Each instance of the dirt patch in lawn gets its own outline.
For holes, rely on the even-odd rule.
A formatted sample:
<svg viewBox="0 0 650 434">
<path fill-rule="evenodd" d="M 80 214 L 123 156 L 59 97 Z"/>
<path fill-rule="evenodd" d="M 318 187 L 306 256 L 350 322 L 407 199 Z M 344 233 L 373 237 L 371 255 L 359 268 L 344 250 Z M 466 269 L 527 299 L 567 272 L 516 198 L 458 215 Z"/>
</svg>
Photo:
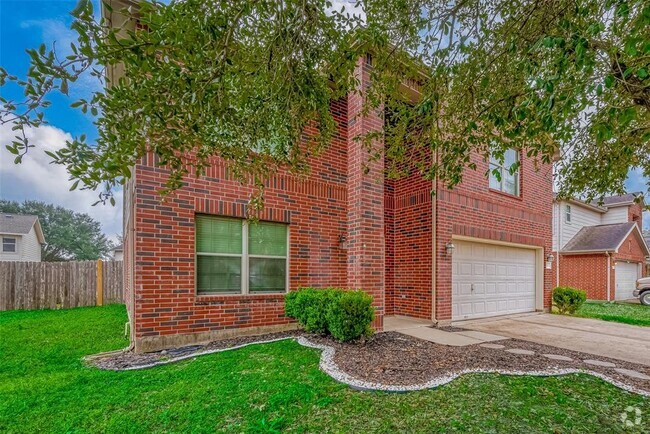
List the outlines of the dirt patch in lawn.
<svg viewBox="0 0 650 434">
<path fill-rule="evenodd" d="M 642 365 L 514 339 L 502 340 L 486 344 L 497 347 L 489 348 L 477 344 L 459 347 L 438 344 L 393 332 L 381 333 L 364 342 L 340 343 L 328 337 L 307 334 L 299 331 L 290 331 L 259 336 L 252 336 L 215 341 L 204 345 L 195 345 L 149 353 L 139 354 L 129 351 L 122 351 L 88 357 L 86 362 L 102 369 L 115 370 L 139 369 L 186 359 L 214 352 L 237 348 L 251 344 L 269 342 L 290 338 L 306 338 L 309 342 L 334 349 L 330 361 L 337 370 L 361 382 L 395 386 L 410 386 L 424 384 L 433 380 L 469 370 L 477 370 L 524 373 L 558 372 L 569 370 L 588 370 L 608 377 L 625 386 L 650 393 L 650 380 L 631 377 L 615 370 L 624 369 L 650 377 L 650 368 Z M 616 365 L 611 367 L 588 364 L 584 360 L 595 360 Z M 548 358 L 544 354 L 567 357 L 573 360 L 559 360 Z M 523 354 L 510 353 L 509 349 L 533 353 Z"/>
</svg>

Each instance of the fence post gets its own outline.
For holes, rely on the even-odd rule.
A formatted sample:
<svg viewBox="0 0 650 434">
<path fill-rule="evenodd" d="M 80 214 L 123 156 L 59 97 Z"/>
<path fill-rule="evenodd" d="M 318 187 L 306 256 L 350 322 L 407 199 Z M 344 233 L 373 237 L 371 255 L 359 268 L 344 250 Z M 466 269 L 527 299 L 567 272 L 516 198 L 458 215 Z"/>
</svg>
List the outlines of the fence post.
<svg viewBox="0 0 650 434">
<path fill-rule="evenodd" d="M 103 261 L 99 258 L 96 263 L 96 302 L 97 306 L 102 306 L 103 304 Z"/>
</svg>

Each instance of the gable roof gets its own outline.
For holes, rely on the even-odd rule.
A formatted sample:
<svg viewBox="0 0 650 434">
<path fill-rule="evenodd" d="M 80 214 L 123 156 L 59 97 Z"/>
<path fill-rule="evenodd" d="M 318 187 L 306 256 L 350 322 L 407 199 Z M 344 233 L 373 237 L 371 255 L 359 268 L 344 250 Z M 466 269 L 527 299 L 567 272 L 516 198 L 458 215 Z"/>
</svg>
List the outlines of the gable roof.
<svg viewBox="0 0 650 434">
<path fill-rule="evenodd" d="M 45 241 L 41 226 L 37 216 L 16 214 L 2 213 L 0 216 L 0 234 L 23 235 L 28 234 L 31 230 L 35 226 L 35 230 L 40 243 L 44 245 Z"/>
<path fill-rule="evenodd" d="M 604 214 L 610 208 L 622 206 L 632 205 L 637 197 L 643 193 L 639 192 L 634 192 L 621 195 L 608 196 L 602 198 L 602 203 L 596 199 L 588 202 L 578 199 L 566 199 L 560 200 L 557 198 L 557 194 L 554 193 L 554 201 L 559 202 L 563 201 L 596 211 Z"/>
<path fill-rule="evenodd" d="M 624 205 L 628 205 L 634 203 L 635 198 L 641 194 L 641 192 L 635 192 L 633 193 L 629 193 L 621 195 L 612 196 L 604 197 L 602 200 L 604 206 L 608 207 Z"/>
<path fill-rule="evenodd" d="M 634 231 L 637 233 L 640 243 L 645 251 L 646 255 L 650 255 L 650 251 L 647 244 L 644 239 L 638 226 L 635 222 L 620 223 L 583 227 L 565 246 L 562 250 L 562 253 L 583 253 L 606 252 L 616 252 L 627 237 Z"/>
</svg>

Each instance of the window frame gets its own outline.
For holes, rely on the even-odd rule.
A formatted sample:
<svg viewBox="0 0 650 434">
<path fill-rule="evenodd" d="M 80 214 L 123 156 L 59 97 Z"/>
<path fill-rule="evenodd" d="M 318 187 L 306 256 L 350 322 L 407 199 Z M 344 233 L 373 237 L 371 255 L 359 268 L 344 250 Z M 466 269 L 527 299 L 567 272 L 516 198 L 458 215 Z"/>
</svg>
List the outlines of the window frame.
<svg viewBox="0 0 650 434">
<path fill-rule="evenodd" d="M 504 161 L 494 160 L 491 155 L 488 162 L 489 170 L 488 182 L 490 190 L 516 198 L 521 198 L 522 194 L 521 181 L 521 151 L 514 148 L 508 148 L 506 152 L 513 151 L 516 157 L 516 161 L 519 165 L 515 173 L 510 175 L 510 168 L 505 166 L 505 152 L 503 160 Z M 515 177 L 515 194 L 505 190 L 505 174 Z M 494 169 L 498 169 L 500 173 L 499 186 L 497 187 L 492 187 L 492 180 L 494 176 L 493 171 Z"/>
<path fill-rule="evenodd" d="M 241 221 L 242 227 L 242 247 L 241 254 L 231 253 L 219 253 L 197 252 L 196 234 L 197 228 L 195 217 L 195 241 L 194 245 L 195 249 L 194 273 L 195 277 L 195 295 L 199 297 L 207 297 L 224 296 L 228 297 L 264 295 L 283 295 L 289 292 L 290 262 L 290 225 L 284 222 L 264 221 L 260 220 L 260 223 L 271 223 L 284 225 L 286 228 L 286 249 L 285 256 L 261 255 L 249 255 L 249 221 L 245 219 L 228 216 L 205 214 L 198 214 L 195 216 L 201 216 L 237 220 Z M 198 283 L 199 276 L 198 269 L 198 256 L 235 257 L 240 257 L 241 264 L 240 291 L 236 292 L 218 292 L 214 291 L 210 292 L 199 292 Z M 256 258 L 281 259 L 285 259 L 285 287 L 283 292 L 275 291 L 250 291 L 250 269 L 249 262 L 251 257 Z"/>
<path fill-rule="evenodd" d="M 572 220 L 572 209 L 571 205 L 567 204 L 565 206 L 564 215 L 564 219 L 565 223 L 571 224 Z"/>
<path fill-rule="evenodd" d="M 18 253 L 18 246 L 17 237 L 7 237 L 3 236 L 2 239 L 2 253 L 14 253 L 12 254 Z M 5 250 L 5 240 L 9 240 L 13 241 L 13 250 Z"/>
</svg>

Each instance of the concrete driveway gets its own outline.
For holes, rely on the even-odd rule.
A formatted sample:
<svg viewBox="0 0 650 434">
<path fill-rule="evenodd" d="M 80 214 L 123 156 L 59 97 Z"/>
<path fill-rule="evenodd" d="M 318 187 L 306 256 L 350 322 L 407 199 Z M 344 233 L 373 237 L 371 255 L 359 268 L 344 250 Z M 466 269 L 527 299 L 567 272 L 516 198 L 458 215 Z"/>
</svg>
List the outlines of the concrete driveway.
<svg viewBox="0 0 650 434">
<path fill-rule="evenodd" d="M 549 345 L 646 365 L 650 367 L 650 327 L 643 327 L 592 319 L 538 313 L 454 322 L 453 326 Z"/>
</svg>

